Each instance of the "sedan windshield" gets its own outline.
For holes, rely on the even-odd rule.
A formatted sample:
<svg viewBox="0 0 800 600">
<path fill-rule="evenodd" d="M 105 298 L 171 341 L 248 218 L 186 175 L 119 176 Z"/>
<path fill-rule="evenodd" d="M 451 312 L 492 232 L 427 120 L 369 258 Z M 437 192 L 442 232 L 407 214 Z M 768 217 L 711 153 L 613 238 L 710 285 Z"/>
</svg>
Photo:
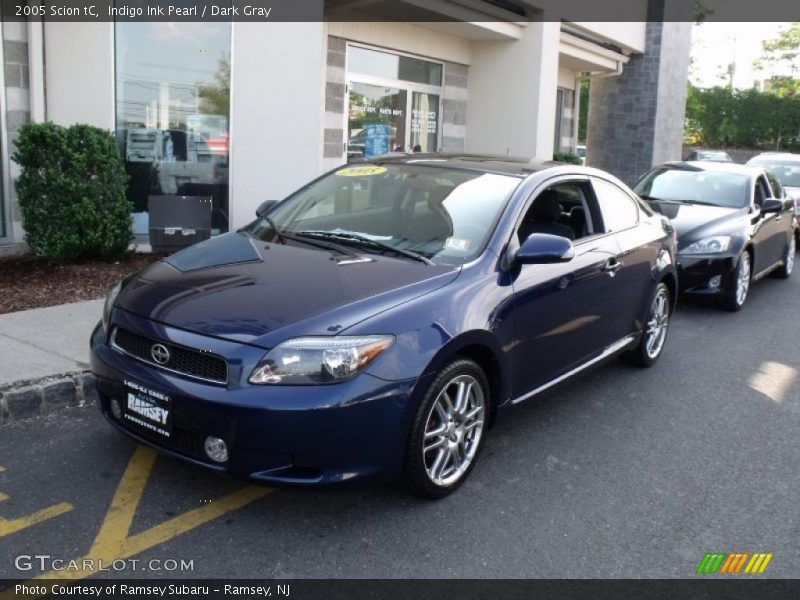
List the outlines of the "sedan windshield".
<svg viewBox="0 0 800 600">
<path fill-rule="evenodd" d="M 634 191 L 645 199 L 654 200 L 703 204 L 725 207 L 740 208 L 749 203 L 749 177 L 743 174 L 718 171 L 661 168 L 654 170 L 646 175 L 636 186 Z"/>
<path fill-rule="evenodd" d="M 250 233 L 263 240 L 291 241 L 317 247 L 382 254 L 402 259 L 430 263 L 461 264 L 477 256 L 483 249 L 507 201 L 521 181 L 520 177 L 413 164 L 384 165 L 364 164 L 342 168 L 310 184 L 282 202 L 265 217 L 257 220 L 250 228 Z"/>
<path fill-rule="evenodd" d="M 782 185 L 788 187 L 800 187 L 800 160 L 792 162 L 788 161 L 765 161 L 760 160 L 756 161 L 749 161 L 749 165 L 764 167 L 771 170 Z"/>
</svg>

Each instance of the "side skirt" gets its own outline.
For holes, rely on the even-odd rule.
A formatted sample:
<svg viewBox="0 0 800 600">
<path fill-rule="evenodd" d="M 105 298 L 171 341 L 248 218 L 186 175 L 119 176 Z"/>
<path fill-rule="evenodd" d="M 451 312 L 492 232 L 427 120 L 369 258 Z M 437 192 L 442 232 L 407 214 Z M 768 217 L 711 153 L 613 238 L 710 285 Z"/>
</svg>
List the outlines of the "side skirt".
<svg viewBox="0 0 800 600">
<path fill-rule="evenodd" d="M 556 378 L 529 392 L 512 400 L 511 403 L 516 404 L 532 397 L 552 387 L 594 365 L 614 355 L 633 343 L 636 339 L 636 335 L 629 335 L 606 347 L 601 354 L 593 358 Z"/>
</svg>

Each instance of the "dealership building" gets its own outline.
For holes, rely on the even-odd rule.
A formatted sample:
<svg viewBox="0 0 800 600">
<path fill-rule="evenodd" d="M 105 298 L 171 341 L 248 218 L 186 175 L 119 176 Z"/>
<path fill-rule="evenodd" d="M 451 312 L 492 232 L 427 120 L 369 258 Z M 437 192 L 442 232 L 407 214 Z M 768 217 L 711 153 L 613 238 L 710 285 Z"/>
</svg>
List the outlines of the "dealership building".
<svg viewBox="0 0 800 600">
<path fill-rule="evenodd" d="M 488 153 L 551 159 L 554 152 L 576 151 L 581 80 L 591 79 L 587 143 L 588 163 L 610 171 L 630 182 L 654 163 L 680 157 L 691 24 L 664 19 L 670 0 L 627 0 L 627 23 L 570 21 L 533 1 L 436 0 L 424 6 L 445 18 L 418 23 L 380 20 L 387 1 L 325 2 L 332 18 L 322 22 L 139 22 L 128 19 L 115 22 L 2 22 L 2 77 L 2 196 L 0 200 L 0 253 L 19 251 L 25 239 L 13 184 L 19 169 L 9 159 L 18 130 L 24 122 L 87 123 L 114 132 L 130 178 L 128 194 L 134 206 L 134 229 L 140 242 L 148 237 L 150 203 L 154 197 L 180 195 L 212 198 L 212 227 L 215 232 L 238 228 L 252 219 L 256 207 L 265 199 L 280 199 L 314 177 L 351 159 L 397 151 Z"/>
</svg>

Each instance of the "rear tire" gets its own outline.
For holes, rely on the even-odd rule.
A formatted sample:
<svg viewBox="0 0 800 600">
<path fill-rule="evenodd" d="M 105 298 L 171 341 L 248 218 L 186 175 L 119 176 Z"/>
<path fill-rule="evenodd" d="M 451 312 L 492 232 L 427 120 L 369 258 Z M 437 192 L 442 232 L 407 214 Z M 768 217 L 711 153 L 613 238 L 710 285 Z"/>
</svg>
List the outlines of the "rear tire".
<svg viewBox="0 0 800 600">
<path fill-rule="evenodd" d="M 672 305 L 669 289 L 665 283 L 660 282 L 650 299 L 645 328 L 638 344 L 635 348 L 624 355 L 625 359 L 633 365 L 646 368 L 652 366 L 658 359 L 662 353 L 667 339 L 670 311 Z"/>
<path fill-rule="evenodd" d="M 749 252 L 744 250 L 739 260 L 730 288 L 724 294 L 722 301 L 724 308 L 734 312 L 740 310 L 743 306 L 749 294 L 749 289 L 752 282 L 751 259 Z"/>
<path fill-rule="evenodd" d="M 456 359 L 445 366 L 434 379 L 427 390 L 415 416 L 407 449 L 404 468 L 404 477 L 407 487 L 418 496 L 430 499 L 443 498 L 459 488 L 470 474 L 480 453 L 488 422 L 490 397 L 487 379 L 479 365 L 468 359 Z"/>
<path fill-rule="evenodd" d="M 776 277 L 782 279 L 788 279 L 792 274 L 795 259 L 796 247 L 795 235 L 790 235 L 786 253 L 783 260 L 783 265 L 774 272 Z"/>
</svg>

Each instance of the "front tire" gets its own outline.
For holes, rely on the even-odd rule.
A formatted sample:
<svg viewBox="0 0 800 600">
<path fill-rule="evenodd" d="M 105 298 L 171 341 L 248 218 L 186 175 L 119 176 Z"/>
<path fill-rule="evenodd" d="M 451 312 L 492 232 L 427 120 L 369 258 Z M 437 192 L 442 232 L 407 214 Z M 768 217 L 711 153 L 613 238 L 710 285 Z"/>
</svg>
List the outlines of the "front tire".
<svg viewBox="0 0 800 600">
<path fill-rule="evenodd" d="M 779 269 L 775 271 L 775 277 L 782 279 L 788 279 L 791 275 L 795 260 L 796 246 L 795 235 L 790 235 L 785 256 L 784 255 L 783 264 Z"/>
<path fill-rule="evenodd" d="M 730 311 L 737 311 L 741 309 L 745 302 L 748 296 L 752 278 L 750 253 L 745 250 L 741 256 L 732 281 L 730 288 L 726 293 L 723 299 L 723 306 Z"/>
<path fill-rule="evenodd" d="M 431 383 L 417 411 L 413 424 L 405 459 L 404 474 L 407 485 L 412 492 L 424 498 L 437 499 L 448 495 L 460 487 L 469 475 L 479 455 L 485 433 L 490 401 L 489 386 L 483 370 L 470 359 L 457 359 L 445 366 Z"/>
<path fill-rule="evenodd" d="M 642 367 L 650 367 L 656 362 L 662 353 L 665 345 L 668 331 L 671 303 L 669 288 L 662 281 L 657 287 L 651 298 L 644 331 L 637 347 L 626 354 L 625 358 L 634 365 Z"/>
</svg>

